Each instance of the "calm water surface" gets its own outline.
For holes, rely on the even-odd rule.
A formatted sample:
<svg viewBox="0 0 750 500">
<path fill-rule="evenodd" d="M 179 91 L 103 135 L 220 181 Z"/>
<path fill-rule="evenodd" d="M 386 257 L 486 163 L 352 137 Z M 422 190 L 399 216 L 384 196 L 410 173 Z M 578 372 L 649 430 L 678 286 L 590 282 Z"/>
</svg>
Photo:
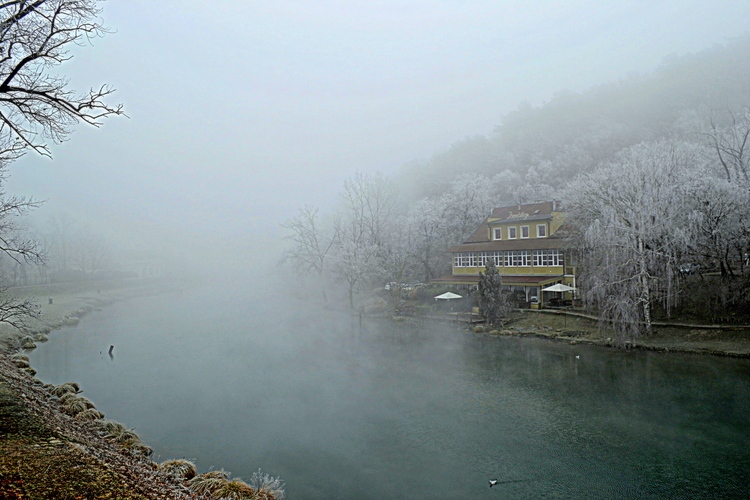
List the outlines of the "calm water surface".
<svg viewBox="0 0 750 500">
<path fill-rule="evenodd" d="M 202 470 L 223 468 L 246 480 L 257 468 L 284 479 L 289 499 L 614 498 L 747 498 L 750 494 L 750 362 L 744 360 L 617 351 L 531 339 L 495 338 L 461 332 L 444 325 L 417 326 L 356 318 L 284 299 L 268 300 L 245 290 L 224 288 L 195 290 L 117 303 L 87 317 L 77 326 L 58 331 L 30 357 L 41 379 L 49 383 L 80 382 L 86 396 L 111 418 L 130 425 L 155 451 L 155 459 L 189 458 Z M 487 480 L 496 478 L 500 483 L 490 490 Z M 113 361 L 106 353 L 115 344 Z"/>
</svg>

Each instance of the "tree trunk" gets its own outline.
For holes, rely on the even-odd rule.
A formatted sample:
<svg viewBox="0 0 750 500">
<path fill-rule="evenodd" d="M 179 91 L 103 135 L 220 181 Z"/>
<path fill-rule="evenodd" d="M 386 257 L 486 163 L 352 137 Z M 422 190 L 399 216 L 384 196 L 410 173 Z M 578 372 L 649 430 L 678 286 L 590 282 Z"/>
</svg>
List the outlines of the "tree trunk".
<svg viewBox="0 0 750 500">
<path fill-rule="evenodd" d="M 642 238 L 638 238 L 639 259 L 640 275 L 639 279 L 640 283 L 640 300 L 642 303 L 644 318 L 644 322 L 645 334 L 649 336 L 652 332 L 651 319 L 650 300 L 649 277 L 646 263 L 644 246 Z"/>
</svg>

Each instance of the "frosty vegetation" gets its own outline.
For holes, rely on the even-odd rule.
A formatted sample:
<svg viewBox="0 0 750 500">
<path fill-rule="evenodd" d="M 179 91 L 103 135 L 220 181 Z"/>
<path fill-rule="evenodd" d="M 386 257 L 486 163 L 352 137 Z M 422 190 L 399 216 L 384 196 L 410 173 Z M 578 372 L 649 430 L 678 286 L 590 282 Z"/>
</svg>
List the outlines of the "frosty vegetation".
<svg viewBox="0 0 750 500">
<path fill-rule="evenodd" d="M 586 308 L 598 314 L 603 321 L 614 326 L 621 344 L 650 333 L 653 320 L 675 318 L 700 321 L 748 321 L 743 311 L 750 311 L 750 282 L 748 273 L 750 234 L 750 89 L 745 78 L 750 70 L 750 36 L 693 55 L 668 59 L 652 75 L 627 79 L 578 94 L 563 91 L 541 107 L 520 104 L 518 110 L 498 118 L 499 126 L 488 136 L 469 137 L 427 160 L 407 164 L 394 177 L 357 173 L 344 183 L 338 208 L 327 214 L 306 206 L 284 225 L 290 241 L 284 260 L 296 264 L 296 280 L 303 275 L 316 278 L 310 282 L 314 290 L 343 291 L 349 305 L 356 306 L 356 295 L 392 282 L 425 281 L 451 273 L 448 248 L 465 240 L 496 206 L 561 199 L 568 215 L 565 229 L 571 236 L 566 258 L 579 265 L 578 285 Z"/>
</svg>

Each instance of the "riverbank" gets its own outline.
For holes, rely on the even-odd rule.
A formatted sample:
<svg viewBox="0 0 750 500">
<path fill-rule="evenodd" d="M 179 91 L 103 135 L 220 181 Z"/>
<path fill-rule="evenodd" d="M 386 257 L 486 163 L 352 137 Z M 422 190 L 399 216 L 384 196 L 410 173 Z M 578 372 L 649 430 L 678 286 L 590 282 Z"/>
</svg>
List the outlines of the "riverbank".
<svg viewBox="0 0 750 500">
<path fill-rule="evenodd" d="M 709 325 L 695 325 L 667 326 L 656 324 L 651 335 L 642 337 L 626 347 L 664 352 L 676 352 L 748 358 L 750 354 L 750 329 L 741 326 Z M 525 310 L 512 313 L 506 323 L 498 328 L 478 328 L 494 335 L 533 336 L 571 343 L 582 343 L 607 347 L 612 347 L 616 345 L 612 340 L 613 334 L 605 329 L 600 329 L 596 320 L 585 317 Z"/>
<path fill-rule="evenodd" d="M 223 471 L 214 471 L 198 474 L 193 464 L 183 460 L 155 463 L 150 460 L 151 451 L 134 433 L 121 424 L 107 419 L 83 396 L 76 383 L 55 387 L 34 378 L 35 372 L 19 348 L 44 341 L 52 331 L 65 325 L 74 325 L 90 312 L 118 301 L 179 290 L 184 285 L 180 282 L 161 280 L 130 280 L 78 284 L 69 286 L 47 285 L 12 290 L 14 296 L 21 299 L 35 297 L 41 304 L 40 316 L 28 322 L 27 331 L 21 335 L 6 326 L 0 331 L 0 496 L 4 499 L 102 499 L 109 498 L 141 500 L 159 498 L 182 500 L 191 499 L 232 498 L 274 500 L 283 498 L 283 490 L 278 480 L 259 473 L 253 476 L 253 488 Z"/>
<path fill-rule="evenodd" d="M 8 290 L 8 295 L 18 300 L 31 300 L 39 305 L 38 317 L 25 319 L 23 332 L 6 323 L 0 323 L 0 350 L 17 349 L 30 342 L 36 343 L 45 341 L 47 334 L 64 326 L 75 325 L 86 315 L 93 311 L 110 304 L 132 298 L 156 295 L 181 289 L 184 285 L 181 281 L 162 279 L 122 279 L 118 280 L 106 280 L 64 284 L 52 284 L 23 287 L 15 287 Z"/>
</svg>

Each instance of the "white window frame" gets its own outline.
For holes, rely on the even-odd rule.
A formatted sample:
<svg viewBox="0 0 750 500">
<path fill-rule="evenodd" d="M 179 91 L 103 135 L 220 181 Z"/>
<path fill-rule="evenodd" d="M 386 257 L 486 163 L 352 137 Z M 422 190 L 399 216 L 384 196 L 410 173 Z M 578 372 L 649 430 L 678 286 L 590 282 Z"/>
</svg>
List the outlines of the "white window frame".
<svg viewBox="0 0 750 500">
<path fill-rule="evenodd" d="M 520 239 L 528 239 L 530 236 L 530 227 L 527 225 L 523 225 L 521 226 L 520 227 Z M 525 237 L 524 235 L 525 232 Z"/>
<path fill-rule="evenodd" d="M 513 239 L 517 239 L 517 227 L 513 226 L 507 228 L 508 232 L 508 238 L 509 240 Z"/>
<path fill-rule="evenodd" d="M 496 267 L 502 267 L 503 265 L 503 252 L 501 251 L 494 251 L 492 255 L 493 255 L 494 262 Z"/>
<path fill-rule="evenodd" d="M 496 228 L 493 228 L 493 239 L 496 240 L 502 240 L 502 228 L 500 227 Z"/>
<path fill-rule="evenodd" d="M 477 255 L 477 262 L 476 262 L 478 267 L 486 267 L 489 256 L 489 252 L 478 252 Z"/>
<path fill-rule="evenodd" d="M 536 226 L 537 234 L 537 238 L 543 238 L 547 237 L 547 233 L 546 228 L 547 230 L 546 224 L 539 224 Z"/>
<path fill-rule="evenodd" d="M 527 250 L 522 251 L 506 251 L 504 255 L 504 259 L 505 267 L 531 267 L 531 252 Z"/>
<path fill-rule="evenodd" d="M 555 249 L 550 249 L 548 250 L 535 250 L 533 253 L 533 265 L 536 267 L 560 267 L 564 265 L 563 251 Z"/>
</svg>

